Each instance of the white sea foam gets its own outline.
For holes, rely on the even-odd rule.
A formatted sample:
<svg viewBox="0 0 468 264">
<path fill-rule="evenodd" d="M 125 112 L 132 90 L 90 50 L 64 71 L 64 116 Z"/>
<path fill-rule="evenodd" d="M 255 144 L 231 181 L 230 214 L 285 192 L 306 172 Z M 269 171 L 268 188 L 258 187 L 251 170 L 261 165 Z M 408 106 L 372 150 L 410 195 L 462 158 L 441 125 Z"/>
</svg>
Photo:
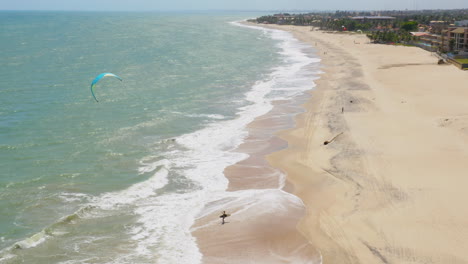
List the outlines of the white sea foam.
<svg viewBox="0 0 468 264">
<path fill-rule="evenodd" d="M 202 218 L 211 214 L 215 214 L 222 211 L 226 208 L 241 208 L 235 212 L 235 219 L 240 222 L 259 216 L 275 214 L 286 215 L 293 209 L 300 210 L 304 206 L 302 201 L 298 197 L 291 194 L 280 189 L 263 189 L 259 190 L 255 189 L 244 190 L 233 192 L 224 192 L 216 193 L 211 199 L 212 202 L 206 205 L 203 210 L 197 216 L 198 218 Z M 217 218 L 212 221 L 203 225 L 192 228 L 192 232 L 219 222 Z"/>
<path fill-rule="evenodd" d="M 67 192 L 63 192 L 58 195 L 59 198 L 68 203 L 71 202 L 75 202 L 85 203 L 89 202 L 92 198 L 92 196 L 86 194 L 80 193 L 73 193 Z"/>
<path fill-rule="evenodd" d="M 152 161 L 152 159 L 156 159 L 159 157 L 153 156 L 149 156 L 140 161 L 140 166 L 138 169 L 139 174 L 142 174 L 151 172 L 155 171 L 158 167 L 166 167 L 167 170 L 170 162 L 166 159 L 157 161 Z"/>
<path fill-rule="evenodd" d="M 0 255 L 0 263 L 1 263 L 5 262 L 5 264 L 7 260 L 12 259 L 16 257 L 16 255 L 7 253 L 3 255 Z M 1 251 L 0 254 L 2 253 Z"/>
<path fill-rule="evenodd" d="M 168 167 L 163 167 L 155 173 L 153 177 L 143 182 L 135 184 L 130 187 L 129 188 L 119 192 L 107 193 L 95 199 L 94 206 L 97 206 L 102 209 L 111 210 L 118 206 L 131 204 L 135 203 L 140 200 L 148 198 L 154 195 L 156 190 L 163 188 L 168 182 Z M 165 162 L 161 162 L 157 164 L 161 164 Z"/>
<path fill-rule="evenodd" d="M 138 217 L 137 222 L 129 232 L 138 245 L 136 251 L 139 256 L 153 257 L 157 248 L 158 263 L 200 263 L 201 257 L 190 229 L 196 218 L 214 211 L 219 211 L 230 204 L 236 204 L 243 208 L 238 214 L 254 206 L 258 212 L 258 204 L 262 204 L 263 210 L 289 210 L 281 207 L 282 203 L 298 207 L 303 207 L 302 201 L 295 196 L 280 190 L 284 183 L 284 176 L 279 181 L 280 188 L 273 190 L 251 190 L 226 193 L 228 182 L 223 173 L 226 167 L 247 158 L 247 154 L 233 152 L 244 140 L 248 134 L 246 128 L 255 118 L 270 112 L 273 100 L 288 99 L 313 88 L 310 74 L 305 77 L 303 68 L 320 60 L 308 57 L 302 50 L 305 46 L 301 44 L 288 33 L 281 31 L 258 28 L 277 41 L 284 59 L 284 65 L 275 68 L 269 76 L 255 83 L 250 91 L 245 94 L 245 99 L 249 104 L 239 108 L 236 119 L 226 120 L 221 116 L 203 116 L 218 120 L 195 132 L 177 137 L 176 142 L 181 148 L 166 154 L 167 159 L 163 162 L 159 161 L 151 163 L 150 159 L 141 163 L 140 173 L 151 172 L 162 166 L 155 176 L 118 194 L 114 193 L 101 197 L 100 205 L 106 204 L 111 207 L 121 203 L 130 203 L 135 206 L 134 212 Z M 179 175 L 196 185 L 193 190 L 182 193 L 173 192 L 155 195 L 152 181 L 159 177 L 158 189 L 168 184 L 168 174 L 175 170 Z M 209 206 L 204 205 L 220 200 L 225 202 Z M 128 260 L 128 255 L 120 258 Z M 277 94 L 272 96 L 272 91 Z M 164 177 L 160 174 L 164 171 Z"/>
<path fill-rule="evenodd" d="M 169 113 L 173 114 L 180 115 L 188 117 L 200 118 L 217 119 L 221 120 L 226 118 L 225 116 L 218 114 L 201 114 L 187 113 L 176 111 L 169 111 Z"/>
<path fill-rule="evenodd" d="M 46 240 L 48 236 L 46 235 L 44 231 L 40 231 L 42 232 L 37 233 L 30 237 L 21 241 L 16 243 L 14 247 L 16 248 L 25 249 L 34 247 L 42 243 Z"/>
</svg>

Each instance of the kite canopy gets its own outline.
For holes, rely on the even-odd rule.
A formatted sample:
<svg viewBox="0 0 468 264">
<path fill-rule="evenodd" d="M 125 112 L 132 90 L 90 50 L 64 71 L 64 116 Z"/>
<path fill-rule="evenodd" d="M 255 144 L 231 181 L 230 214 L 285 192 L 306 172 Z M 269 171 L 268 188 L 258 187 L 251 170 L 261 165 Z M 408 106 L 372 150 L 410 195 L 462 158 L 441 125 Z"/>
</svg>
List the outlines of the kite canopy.
<svg viewBox="0 0 468 264">
<path fill-rule="evenodd" d="M 100 80 L 104 77 L 113 77 L 119 79 L 121 82 L 122 80 L 122 78 L 112 73 L 101 73 L 92 81 L 90 89 L 93 96 L 96 101 L 99 102 L 95 96 L 94 91 L 94 87 L 99 81 Z"/>
</svg>

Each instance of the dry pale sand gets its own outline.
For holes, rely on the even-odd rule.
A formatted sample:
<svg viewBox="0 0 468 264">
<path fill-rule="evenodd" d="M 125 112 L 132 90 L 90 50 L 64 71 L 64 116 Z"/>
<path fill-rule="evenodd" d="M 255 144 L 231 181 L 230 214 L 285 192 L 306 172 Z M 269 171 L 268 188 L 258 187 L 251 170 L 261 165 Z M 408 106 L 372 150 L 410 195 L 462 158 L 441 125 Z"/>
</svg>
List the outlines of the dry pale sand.
<svg viewBox="0 0 468 264">
<path fill-rule="evenodd" d="M 282 132 L 280 136 L 288 142 L 289 147 L 269 156 L 268 160 L 275 166 L 286 172 L 296 194 L 304 201 L 307 212 L 297 227 L 322 254 L 324 263 L 453 263 L 468 263 L 468 73 L 449 65 L 437 65 L 437 58 L 420 48 L 369 44 L 365 35 L 332 33 L 313 31 L 309 27 L 275 26 L 293 33 L 298 38 L 315 46 L 323 60 L 323 74 L 312 94 L 312 98 L 306 105 L 308 111 L 297 117 L 297 128 Z M 328 145 L 322 143 L 344 132 Z"/>
</svg>

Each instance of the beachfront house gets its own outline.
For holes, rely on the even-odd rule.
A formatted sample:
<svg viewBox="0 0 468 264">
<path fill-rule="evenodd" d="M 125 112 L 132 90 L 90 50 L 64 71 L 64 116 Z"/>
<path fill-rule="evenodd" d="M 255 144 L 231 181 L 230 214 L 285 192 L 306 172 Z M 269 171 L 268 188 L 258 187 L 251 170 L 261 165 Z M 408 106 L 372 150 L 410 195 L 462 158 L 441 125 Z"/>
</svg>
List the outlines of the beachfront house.
<svg viewBox="0 0 468 264">
<path fill-rule="evenodd" d="M 455 22 L 455 26 L 460 27 L 468 27 L 468 20 L 460 20 L 462 21 L 457 21 Z"/>
<path fill-rule="evenodd" d="M 275 14 L 274 17 L 277 18 L 277 24 L 291 24 L 291 22 L 295 20 L 295 16 L 287 13 L 283 14 Z"/>
<path fill-rule="evenodd" d="M 434 34 L 441 34 L 442 30 L 443 30 L 447 29 L 450 23 L 446 21 L 430 21 L 429 26 L 429 31 Z"/>
<path fill-rule="evenodd" d="M 468 55 L 468 27 L 450 27 L 446 30 L 442 30 L 442 47 L 445 51 L 457 53 L 461 55 Z"/>
<path fill-rule="evenodd" d="M 431 47 L 431 49 L 427 49 L 425 50 L 436 51 L 442 46 L 442 35 L 436 34 L 427 33 L 422 35 L 419 38 L 422 45 L 426 45 L 427 47 Z"/>
<path fill-rule="evenodd" d="M 413 43 L 413 45 L 414 45 L 429 51 L 434 52 L 438 51 L 440 47 L 442 44 L 442 36 L 437 34 L 433 34 L 429 32 L 410 32 L 411 35 L 417 38 Z"/>
<path fill-rule="evenodd" d="M 352 20 L 361 21 L 361 22 L 372 21 L 391 21 L 395 20 L 395 17 L 385 16 L 354 16 L 356 17 L 351 17 Z"/>
</svg>

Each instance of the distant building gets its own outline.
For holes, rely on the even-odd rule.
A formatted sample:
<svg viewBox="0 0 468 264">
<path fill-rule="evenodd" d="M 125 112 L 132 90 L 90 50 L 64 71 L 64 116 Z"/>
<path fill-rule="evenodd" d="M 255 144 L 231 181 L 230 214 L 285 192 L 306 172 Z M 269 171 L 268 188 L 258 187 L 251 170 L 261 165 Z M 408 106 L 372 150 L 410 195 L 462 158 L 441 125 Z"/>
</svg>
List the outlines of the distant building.
<svg viewBox="0 0 468 264">
<path fill-rule="evenodd" d="M 417 37 L 421 37 L 430 34 L 426 32 L 410 32 L 410 34 Z"/>
<path fill-rule="evenodd" d="M 420 25 L 422 24 L 418 25 L 418 32 L 426 32 L 428 29 L 428 27 L 424 25 Z"/>
<path fill-rule="evenodd" d="M 455 26 L 460 27 L 467 27 L 468 25 L 468 20 L 464 20 L 460 21 L 456 21 L 455 23 Z"/>
<path fill-rule="evenodd" d="M 446 30 L 442 30 L 442 47 L 447 51 L 451 51 L 450 48 L 450 43 L 453 38 L 454 45 L 453 48 L 453 51 L 459 52 L 463 54 L 468 53 L 468 27 L 450 27 Z"/>
<path fill-rule="evenodd" d="M 443 21 L 430 21 L 429 26 L 430 26 L 429 31 L 432 33 L 441 34 L 442 30 L 447 29 L 449 25 L 449 22 Z"/>
<path fill-rule="evenodd" d="M 437 51 L 442 44 L 442 35 L 436 34 L 432 34 L 428 32 L 414 32 L 418 34 L 413 34 L 413 31 L 412 34 L 418 37 L 420 42 L 419 44 L 420 48 L 422 44 L 424 49 L 432 51 Z"/>
<path fill-rule="evenodd" d="M 293 23 L 291 22 L 295 20 L 295 16 L 288 14 L 275 14 L 274 17 L 275 17 L 279 20 L 277 20 L 277 24 L 288 24 Z"/>
<path fill-rule="evenodd" d="M 388 21 L 396 19 L 394 18 L 396 17 L 384 16 L 354 16 L 356 17 L 351 17 L 351 19 L 361 21 L 369 20 L 372 21 Z"/>
</svg>

